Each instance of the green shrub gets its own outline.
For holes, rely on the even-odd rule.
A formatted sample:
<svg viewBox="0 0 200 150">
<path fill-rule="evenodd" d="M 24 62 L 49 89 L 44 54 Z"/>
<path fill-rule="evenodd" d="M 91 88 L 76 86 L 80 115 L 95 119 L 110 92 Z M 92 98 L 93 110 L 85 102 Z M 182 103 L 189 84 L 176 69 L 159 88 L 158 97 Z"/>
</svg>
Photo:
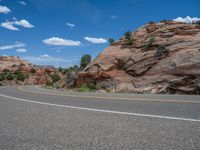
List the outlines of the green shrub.
<svg viewBox="0 0 200 150">
<path fill-rule="evenodd" d="M 14 75 L 10 72 L 7 72 L 6 75 L 6 79 L 9 80 L 13 80 L 14 79 Z"/>
<path fill-rule="evenodd" d="M 13 64 L 12 67 L 17 67 L 17 65 L 15 64 Z"/>
<path fill-rule="evenodd" d="M 9 71 L 11 70 L 5 69 L 4 69 L 2 74 L 1 72 L 1 77 L 0 77 L 2 81 L 5 80 L 13 80 L 14 78 L 14 76 L 12 72 Z"/>
<path fill-rule="evenodd" d="M 111 46 L 115 41 L 113 38 L 109 38 L 108 40 Z"/>
<path fill-rule="evenodd" d="M 199 26 L 200 26 L 200 20 L 198 21 L 196 21 L 195 24 Z"/>
<path fill-rule="evenodd" d="M 200 20 L 198 21 L 193 21 L 192 24 L 200 25 Z"/>
<path fill-rule="evenodd" d="M 79 88 L 79 92 L 95 92 L 96 90 L 97 89 L 93 89 L 89 88 L 86 84 L 84 84 Z"/>
<path fill-rule="evenodd" d="M 81 57 L 80 70 L 82 70 L 90 63 L 92 59 L 90 55 L 88 54 L 86 54 Z"/>
<path fill-rule="evenodd" d="M 60 76 L 57 74 L 55 73 L 49 76 L 52 78 L 53 82 L 54 83 L 60 80 Z"/>
<path fill-rule="evenodd" d="M 163 55 L 167 55 L 169 51 L 168 50 L 165 45 L 161 45 L 156 49 L 156 53 L 155 53 L 154 57 L 159 58 L 163 56 Z"/>
<path fill-rule="evenodd" d="M 6 79 L 5 74 L 6 73 L 1 73 L 0 76 L 0 81 L 2 81 Z"/>
<path fill-rule="evenodd" d="M 4 69 L 3 72 L 6 73 L 11 71 L 8 69 Z"/>
<path fill-rule="evenodd" d="M 171 20 L 164 19 L 159 22 L 163 23 L 167 23 L 173 21 Z"/>
<path fill-rule="evenodd" d="M 89 88 L 92 90 L 96 90 L 96 84 L 94 82 L 91 82 L 87 85 L 88 87 Z"/>
<path fill-rule="evenodd" d="M 30 72 L 33 74 L 36 73 L 36 69 L 32 68 L 31 68 Z"/>
<path fill-rule="evenodd" d="M 45 87 L 49 88 L 47 87 L 53 87 L 53 83 L 48 81 L 47 81 L 45 85 Z"/>
<path fill-rule="evenodd" d="M 155 22 L 153 21 L 149 21 L 149 24 L 155 24 Z"/>
<path fill-rule="evenodd" d="M 132 32 L 128 31 L 125 33 L 124 32 L 125 40 L 125 44 L 127 45 L 131 45 L 133 43 Z"/>
<path fill-rule="evenodd" d="M 15 73 L 15 74 L 17 78 L 17 80 L 23 81 L 27 78 L 26 77 L 22 72 L 18 71 L 16 72 Z"/>
<path fill-rule="evenodd" d="M 144 51 L 147 51 L 152 45 L 155 41 L 155 37 L 153 36 L 151 36 L 148 40 L 147 45 L 146 43 L 143 47 Z"/>
</svg>

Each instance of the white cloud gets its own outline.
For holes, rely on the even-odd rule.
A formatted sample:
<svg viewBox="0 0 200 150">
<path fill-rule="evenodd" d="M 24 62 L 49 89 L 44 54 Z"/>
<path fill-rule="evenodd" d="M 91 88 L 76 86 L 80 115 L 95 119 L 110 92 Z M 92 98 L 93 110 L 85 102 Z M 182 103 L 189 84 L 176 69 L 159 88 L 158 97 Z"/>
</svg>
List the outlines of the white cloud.
<svg viewBox="0 0 200 150">
<path fill-rule="evenodd" d="M 54 37 L 47 39 L 43 40 L 43 44 L 44 43 L 48 45 L 61 46 L 80 46 L 81 44 L 81 42 L 80 41 L 76 41 L 65 39 L 60 38 L 56 37 Z"/>
<path fill-rule="evenodd" d="M 26 46 L 27 45 L 21 42 L 15 42 L 15 44 L 8 45 L 0 46 L 0 50 L 7 50 L 17 48 L 22 48 Z"/>
<path fill-rule="evenodd" d="M 41 58 L 50 58 L 51 56 L 47 54 L 44 54 L 39 57 Z"/>
<path fill-rule="evenodd" d="M 0 13 L 2 13 L 7 14 L 11 12 L 11 10 L 6 6 L 4 6 L 0 5 Z"/>
<path fill-rule="evenodd" d="M 74 29 L 72 28 L 77 27 L 73 24 L 68 22 L 65 24 L 71 28 L 69 29 Z"/>
<path fill-rule="evenodd" d="M 19 29 L 12 25 L 14 24 L 11 22 L 4 22 L 3 24 L 2 22 L 0 26 L 7 29 L 15 31 L 18 31 Z"/>
<path fill-rule="evenodd" d="M 96 44 L 107 43 L 107 40 L 103 38 L 99 38 L 89 37 L 85 37 L 84 39 L 94 44 Z"/>
<path fill-rule="evenodd" d="M 34 26 L 28 22 L 28 21 L 24 19 L 23 19 L 19 21 L 15 19 L 17 18 L 12 18 L 15 20 L 13 21 L 8 21 L 3 23 L 2 22 L 0 26 L 10 30 L 18 31 L 19 29 L 13 25 L 21 26 L 25 28 L 33 28 Z"/>
<path fill-rule="evenodd" d="M 18 1 L 19 4 L 26 6 L 26 2 L 24 1 Z"/>
<path fill-rule="evenodd" d="M 192 23 L 200 20 L 200 18 L 187 16 L 188 17 L 182 18 L 183 17 L 179 17 L 175 19 L 174 20 L 174 21 L 188 23 Z"/>
<path fill-rule="evenodd" d="M 25 27 L 26 28 L 31 28 L 35 27 L 26 20 L 25 19 L 18 21 L 14 21 L 13 24 Z"/>
<path fill-rule="evenodd" d="M 24 48 L 18 48 L 17 50 L 16 48 L 16 52 L 21 53 L 26 53 L 28 51 Z"/>
</svg>

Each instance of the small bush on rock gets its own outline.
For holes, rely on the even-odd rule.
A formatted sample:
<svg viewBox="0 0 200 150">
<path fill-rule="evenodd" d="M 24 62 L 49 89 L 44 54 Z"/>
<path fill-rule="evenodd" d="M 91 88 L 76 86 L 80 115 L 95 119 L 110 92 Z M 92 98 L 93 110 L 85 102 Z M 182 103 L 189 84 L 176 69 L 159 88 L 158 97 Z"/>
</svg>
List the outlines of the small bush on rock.
<svg viewBox="0 0 200 150">
<path fill-rule="evenodd" d="M 19 71 L 18 70 L 15 74 L 17 78 L 17 80 L 24 81 L 26 78 L 26 76 L 24 75 L 25 74 Z"/>
<path fill-rule="evenodd" d="M 155 41 L 155 37 L 153 36 L 152 36 L 148 39 L 148 41 L 143 47 L 144 51 L 147 51 L 152 45 Z"/>
<path fill-rule="evenodd" d="M 153 21 L 149 21 L 149 24 L 155 24 L 155 22 Z"/>
<path fill-rule="evenodd" d="M 81 57 L 80 70 L 82 70 L 91 62 L 92 58 L 89 54 L 86 54 Z"/>
<path fill-rule="evenodd" d="M 97 89 L 93 89 L 89 88 L 86 84 L 84 84 L 79 88 L 79 92 L 95 92 L 96 90 Z"/>
<path fill-rule="evenodd" d="M 45 85 L 45 87 L 49 88 L 47 87 L 53 87 L 53 83 L 48 81 L 47 81 Z"/>
<path fill-rule="evenodd" d="M 3 72 L 6 73 L 11 71 L 8 69 L 4 69 Z"/>
<path fill-rule="evenodd" d="M 10 72 L 7 72 L 6 75 L 6 79 L 9 80 L 13 80 L 14 79 L 14 75 Z"/>
<path fill-rule="evenodd" d="M 36 69 L 32 68 L 31 68 L 30 72 L 33 74 L 36 73 Z"/>
<path fill-rule="evenodd" d="M 6 79 L 5 74 L 6 73 L 1 73 L 0 76 L 0 81 L 4 81 Z"/>
<path fill-rule="evenodd" d="M 132 32 L 128 31 L 124 34 L 125 38 L 125 44 L 127 45 L 129 45 L 133 44 Z"/>
<path fill-rule="evenodd" d="M 109 38 L 108 40 L 111 46 L 115 41 L 113 38 Z"/>
<path fill-rule="evenodd" d="M 54 73 L 55 74 L 50 75 L 53 81 L 53 83 L 54 83 L 60 80 L 60 76 L 58 74 Z"/>
<path fill-rule="evenodd" d="M 154 56 L 155 58 L 159 58 L 165 55 L 167 55 L 169 51 L 168 50 L 165 46 L 166 45 L 160 45 L 156 50 L 156 52 Z"/>
</svg>

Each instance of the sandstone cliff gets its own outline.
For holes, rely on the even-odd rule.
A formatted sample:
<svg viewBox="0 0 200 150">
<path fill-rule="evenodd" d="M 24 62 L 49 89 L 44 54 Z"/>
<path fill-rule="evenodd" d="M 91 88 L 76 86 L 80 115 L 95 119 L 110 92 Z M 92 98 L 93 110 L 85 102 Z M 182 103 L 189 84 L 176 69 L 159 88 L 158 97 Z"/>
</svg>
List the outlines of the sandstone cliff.
<svg viewBox="0 0 200 150">
<path fill-rule="evenodd" d="M 142 93 L 175 93 L 196 94 L 200 94 L 200 25 L 188 24 L 170 21 L 165 21 L 160 23 L 153 23 L 145 25 L 133 32 L 131 36 L 132 40 L 132 43 L 126 44 L 126 40 L 124 37 L 107 48 L 91 63 L 81 72 L 79 74 L 74 85 L 78 87 L 84 83 L 90 85 L 92 84 L 100 88 L 103 88 L 110 91 Z"/>
</svg>

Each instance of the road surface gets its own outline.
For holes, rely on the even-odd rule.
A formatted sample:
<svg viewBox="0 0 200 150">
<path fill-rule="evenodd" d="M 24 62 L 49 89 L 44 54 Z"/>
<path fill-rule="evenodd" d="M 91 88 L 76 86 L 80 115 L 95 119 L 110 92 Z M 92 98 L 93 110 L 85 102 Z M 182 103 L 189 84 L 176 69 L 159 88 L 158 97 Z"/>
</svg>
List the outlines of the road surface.
<svg viewBox="0 0 200 150">
<path fill-rule="evenodd" d="M 144 150 L 170 150 L 200 150 L 200 96 L 156 95 L 117 94 L 93 93 L 70 93 L 63 91 L 51 90 L 43 89 L 39 87 L 31 86 L 26 86 L 22 87 L 0 87 L 0 150 L 20 150 L 24 149 L 31 150 L 43 150 L 84 149 L 114 149 L 125 150 L 129 149 Z"/>
</svg>

